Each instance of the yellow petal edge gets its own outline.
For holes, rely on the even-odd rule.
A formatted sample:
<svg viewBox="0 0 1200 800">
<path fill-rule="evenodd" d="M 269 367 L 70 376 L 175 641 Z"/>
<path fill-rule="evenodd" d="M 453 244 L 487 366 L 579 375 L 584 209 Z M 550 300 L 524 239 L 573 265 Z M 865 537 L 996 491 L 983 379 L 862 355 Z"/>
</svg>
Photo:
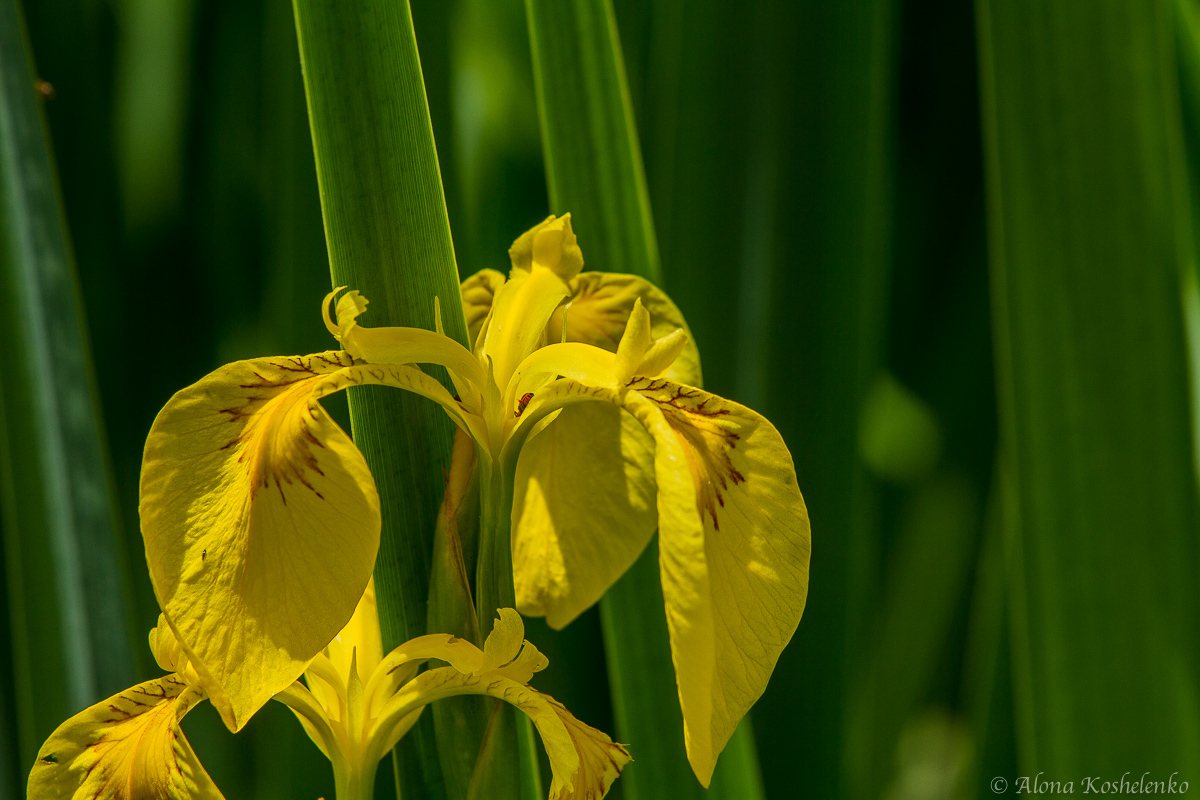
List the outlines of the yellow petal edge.
<svg viewBox="0 0 1200 800">
<path fill-rule="evenodd" d="M 740 720 L 764 691 L 778 658 L 799 624 L 807 594 L 810 545 L 809 521 L 789 453 L 777 431 L 766 419 L 743 406 L 696 389 L 661 380 L 638 379 L 630 388 L 627 407 L 648 427 L 656 442 L 655 469 L 658 485 L 660 571 L 690 761 L 700 781 L 707 787 L 717 758 Z"/>
<path fill-rule="evenodd" d="M 133 687 L 89 708 L 66 721 L 50 737 L 39 752 L 28 782 L 28 800 L 145 800 L 149 798 L 177 798 L 189 800 L 222 800 L 221 794 L 203 768 L 179 726 L 181 718 L 204 697 L 201 688 L 187 683 L 174 673 Z"/>
<path fill-rule="evenodd" d="M 440 384 L 413 366 L 362 364 L 346 352 L 332 351 L 309 356 L 258 359 L 228 364 L 173 397 L 157 417 L 148 438 L 143 459 L 140 512 L 150 574 L 162 610 L 217 709 L 231 730 L 238 730 L 276 692 L 290 685 L 351 617 L 375 564 L 381 522 L 377 489 L 362 454 L 320 405 L 320 398 L 353 385 L 382 384 L 408 389 L 457 409 L 454 399 Z"/>
</svg>

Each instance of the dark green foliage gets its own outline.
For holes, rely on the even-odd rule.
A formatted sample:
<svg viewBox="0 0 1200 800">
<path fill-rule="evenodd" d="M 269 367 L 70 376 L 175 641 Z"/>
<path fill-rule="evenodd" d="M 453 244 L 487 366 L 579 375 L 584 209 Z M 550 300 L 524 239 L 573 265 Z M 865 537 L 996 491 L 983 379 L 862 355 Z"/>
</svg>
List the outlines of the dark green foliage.
<svg viewBox="0 0 1200 800">
<path fill-rule="evenodd" d="M 572 211 L 589 269 L 636 272 L 656 278 L 683 309 L 701 350 L 707 388 L 764 412 L 790 444 L 814 525 L 810 606 L 763 699 L 720 763 L 710 796 L 754 797 L 758 761 L 767 797 L 901 798 L 914 775 L 936 776 L 964 796 L 990 797 L 993 776 L 1160 773 L 1195 782 L 1197 643 L 1193 377 L 1200 299 L 1193 276 L 1200 146 L 1200 14 L 1194 0 L 1127 2 L 782 2 L 411 0 L 419 69 L 405 3 L 298 1 L 314 118 L 310 127 L 294 19 L 287 2 L 25 0 L 36 73 L 55 88 L 38 113 L 23 49 L 0 45 L 0 135 L 21 118 L 35 137 L 0 136 L 7 355 L 0 369 L 8 463 L 39 466 L 6 471 L 0 646 L 0 799 L 21 797 L 32 747 L 94 692 L 78 692 L 82 675 L 107 692 L 154 673 L 143 639 L 156 616 L 135 511 L 141 447 L 153 416 L 172 393 L 233 358 L 334 347 L 317 314 L 331 272 L 373 300 L 364 324 L 432 324 L 434 293 L 455 336 L 455 270 L 508 269 L 505 247 L 549 211 Z M 685 760 L 652 546 L 603 603 L 559 633 L 532 619 L 526 633 L 552 660 L 534 684 L 624 742 L 636 757 L 611 797 L 702 796 Z M 438 409 L 398 391 L 356 392 L 351 417 L 387 503 L 379 580 L 386 644 L 425 631 L 427 571 L 451 428 Z M 327 765 L 284 708 L 269 708 L 235 739 L 206 706 L 187 719 L 188 734 L 227 797 L 332 797 Z M 52 539 L 27 533 L 50 519 L 47 493 L 105 475 L 103 439 L 109 439 L 119 514 L 103 502 L 101 556 L 64 581 Z M 40 334 L 17 291 L 53 283 L 54 271 L 11 272 L 14 252 L 76 261 L 85 316 L 58 290 Z M 430 718 L 403 746 L 401 783 L 440 791 Z M 62 599 L 126 627 L 120 645 L 97 649 L 100 628 L 64 647 Z M 22 206 L 8 188 L 58 162 L 68 237 L 53 192 Z M 53 330 L 95 355 L 95 376 L 29 349 Z M 47 396 L 104 409 L 103 424 L 44 426 Z M 71 455 L 63 481 L 43 480 L 55 435 Z M 39 112 L 47 119 L 53 160 L 10 159 L 41 140 Z M 49 249 L 21 250 L 31 220 L 43 220 Z M 19 34 L 3 0 L 3 40 Z M 78 604 L 102 586 L 105 603 Z M 99 675 L 124 670 L 120 686 Z"/>
<path fill-rule="evenodd" d="M 1002 455 L 1012 472 L 1012 487 L 1004 496 L 1016 717 L 1022 770 L 1060 775 L 1107 774 L 1126 764 L 1157 777 L 1196 775 L 1200 712 L 1197 697 L 1197 502 L 1181 281 L 1192 276 L 1195 260 L 1170 6 L 1165 2 L 1102 2 L 1077 6 L 982 2 L 978 6 L 988 184 L 993 306 L 996 336 Z"/>
<path fill-rule="evenodd" d="M 65 717 L 131 684 L 133 676 L 131 613 L 106 444 L 101 426 L 88 339 L 78 295 L 74 264 L 42 116 L 33 63 L 21 14 L 15 2 L 0 3 L 0 231 L 0 338 L 8 348 L 0 370 L 0 506 L 3 510 L 3 529 L 9 668 L 0 671 L 4 681 L 1 722 L 17 725 L 4 731 L 5 747 L 19 743 L 19 762 L 6 753 L 7 768 L 23 776 L 42 741 Z"/>
</svg>

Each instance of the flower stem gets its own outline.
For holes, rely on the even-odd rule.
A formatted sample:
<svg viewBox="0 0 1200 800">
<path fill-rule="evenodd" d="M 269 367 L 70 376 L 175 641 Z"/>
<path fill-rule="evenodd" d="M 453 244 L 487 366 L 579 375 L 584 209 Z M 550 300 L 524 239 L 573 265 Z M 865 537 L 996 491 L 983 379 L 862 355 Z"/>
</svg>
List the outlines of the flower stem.
<svg viewBox="0 0 1200 800">
<path fill-rule="evenodd" d="M 358 764 L 346 770 L 340 770 L 335 766 L 335 800 L 371 800 L 374 796 L 374 785 L 378 762 L 370 764 Z"/>
<path fill-rule="evenodd" d="M 476 574 L 476 603 L 481 636 L 486 638 L 492 629 L 499 609 L 516 607 L 511 548 L 511 524 L 514 472 L 481 458 L 479 466 L 480 510 L 479 552 Z M 510 800 L 538 800 L 543 796 L 531 726 L 527 717 L 518 713 L 510 706 L 500 704 L 498 716 L 488 734 L 496 739 L 489 750 L 495 754 L 491 762 L 483 767 L 489 783 L 498 790 L 502 787 L 519 788 L 517 796 Z"/>
<path fill-rule="evenodd" d="M 480 465 L 480 515 L 479 550 L 476 577 L 476 602 L 481 637 L 486 637 L 491 631 L 499 608 L 516 606 L 513 576 L 510 529 L 513 492 L 513 477 L 508 471 L 481 459 Z"/>
</svg>

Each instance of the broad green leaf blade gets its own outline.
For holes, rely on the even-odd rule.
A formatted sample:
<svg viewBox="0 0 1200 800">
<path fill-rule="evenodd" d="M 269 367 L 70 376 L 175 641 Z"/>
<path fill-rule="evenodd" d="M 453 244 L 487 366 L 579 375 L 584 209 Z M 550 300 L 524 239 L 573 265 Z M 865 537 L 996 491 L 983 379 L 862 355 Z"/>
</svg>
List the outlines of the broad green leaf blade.
<svg viewBox="0 0 1200 800">
<path fill-rule="evenodd" d="M 790 448 L 813 523 L 812 587 L 804 617 L 757 708 L 758 744 L 768 796 L 835 797 L 844 794 L 846 727 L 849 685 L 863 652 L 879 542 L 875 487 L 858 456 L 859 416 L 866 393 L 882 362 L 888 293 L 892 207 L 890 137 L 895 94 L 893 0 L 849 3 L 805 2 L 766 4 L 759 13 L 764 82 L 753 87 L 765 132 L 751 153 L 741 320 L 744 351 L 764 355 L 739 377 L 764 416 L 774 422 Z"/>
<path fill-rule="evenodd" d="M 479 482 L 476 468 L 474 442 L 460 431 L 455 434 L 454 452 L 434 536 L 428 609 L 428 627 L 430 631 L 450 634 L 481 647 L 483 640 L 480 634 L 467 563 L 474 563 L 479 538 L 480 516 Z M 492 714 L 492 705 L 487 697 L 458 697 L 433 704 L 431 710 L 439 755 L 450 798 L 467 797 Z"/>
<path fill-rule="evenodd" d="M 409 0 L 415 31 L 420 43 L 422 75 L 437 151 L 442 154 L 439 158 L 440 174 L 449 219 L 453 220 L 452 230 L 458 231 L 459 241 L 455 243 L 455 253 L 463 261 L 462 245 L 461 198 L 460 159 L 453 157 L 458 121 L 453 111 L 452 60 L 453 53 L 451 45 L 453 26 L 460 11 L 460 3 L 443 0 Z M 477 270 L 464 268 L 464 277 Z"/>
<path fill-rule="evenodd" d="M 764 68 L 766 55 L 755 36 L 764 11 L 762 3 L 690 3 L 685 0 L 619 0 L 615 3 L 644 154 L 655 228 L 663 267 L 662 286 L 683 312 L 701 351 L 705 386 L 716 393 L 755 406 L 738 380 L 762 361 L 762 352 L 738 328 L 751 329 L 741 318 L 731 327 L 731 315 L 755 297 L 743 284 L 752 258 L 766 254 L 767 237 L 761 234 L 770 216 L 762 214 L 762 179 L 770 170 L 763 157 L 765 119 L 758 105 L 760 87 L 779 77 Z"/>
<path fill-rule="evenodd" d="M 133 683 L 132 637 L 125 568 L 118 546 L 116 516 L 106 446 L 101 429 L 91 360 L 53 165 L 34 86 L 35 76 L 21 17 L 14 0 L 0 1 L 0 338 L 9 350 L 0 367 L 0 480 L 8 603 L 11 625 L 22 773 L 30 765 L 41 742 L 70 714 Z"/>
<path fill-rule="evenodd" d="M 1197 505 L 1180 280 L 1194 265 L 1171 14 L 1167 2 L 1060 4 L 980 0 L 977 6 L 988 186 L 992 280 L 1002 452 L 1012 470 L 1014 489 L 1004 510 L 1011 577 L 1009 592 L 1021 771 L 1056 778 L 1101 774 L 1125 763 L 1156 776 L 1197 774 L 1200 763 L 1200 694 L 1197 645 Z"/>
<path fill-rule="evenodd" d="M 609 0 L 589 0 L 570 4 L 541 0 L 526 0 L 551 209 L 556 215 L 569 212 L 584 251 L 587 268 L 660 279 L 659 258 L 639 145 L 613 11 Z M 600 601 L 618 737 L 633 746 L 636 760 L 625 768 L 620 785 L 628 798 L 705 796 L 688 762 L 683 744 L 682 719 L 671 658 L 655 546 L 651 544 L 627 574 Z M 755 798 L 761 790 L 749 720 L 745 720 L 716 768 L 711 796 Z"/>
<path fill-rule="evenodd" d="M 439 297 L 446 333 L 465 343 L 466 331 L 459 298 L 458 279 L 434 142 L 408 3 L 361 0 L 334 4 L 317 0 L 295 0 L 294 6 L 333 281 L 360 290 L 373 303 L 364 323 L 434 328 L 434 296 Z M 400 391 L 352 390 L 349 399 L 354 435 L 376 479 L 383 506 L 383 534 L 375 573 L 384 647 L 389 649 L 424 632 L 433 535 L 452 443 L 452 424 L 434 404 Z M 402 796 L 439 797 L 445 792 L 432 731 L 432 718 L 425 716 L 397 749 L 398 779 Z"/>
</svg>

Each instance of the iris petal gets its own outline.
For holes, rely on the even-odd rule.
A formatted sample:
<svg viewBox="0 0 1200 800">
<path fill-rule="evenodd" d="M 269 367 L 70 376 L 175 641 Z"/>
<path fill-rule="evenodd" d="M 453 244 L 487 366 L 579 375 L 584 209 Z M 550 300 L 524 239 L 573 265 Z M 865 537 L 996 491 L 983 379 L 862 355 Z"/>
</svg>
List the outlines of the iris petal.
<svg viewBox="0 0 1200 800">
<path fill-rule="evenodd" d="M 379 542 L 380 514 L 375 484 L 360 451 L 320 406 L 319 398 L 354 385 L 381 384 L 408 389 L 440 402 L 462 426 L 475 422 L 437 381 L 412 366 L 357 364 L 346 352 L 329 352 L 312 356 L 253 360 L 229 364 L 173 397 L 156 420 L 148 439 L 143 463 L 141 509 L 143 531 L 152 581 L 165 615 L 228 727 L 237 731 L 271 696 L 296 680 L 306 665 L 348 623 L 371 574 Z"/>
<path fill-rule="evenodd" d="M 41 748 L 29 779 L 28 800 L 139 800 L 143 798 L 188 798 L 192 800 L 222 800 L 222 796 L 198 760 L 178 723 L 204 697 L 200 687 L 190 686 L 174 674 L 144 682 L 87 709 L 64 722 Z"/>
<path fill-rule="evenodd" d="M 700 781 L 707 786 L 718 756 L 737 725 L 765 689 L 776 662 L 797 627 L 805 605 L 810 549 L 809 521 L 789 453 L 777 431 L 765 418 L 742 406 L 703 391 L 664 380 L 641 380 L 631 385 L 627 405 L 655 436 L 661 578 L 690 761 Z"/>
<path fill-rule="evenodd" d="M 616 354 L 636 303 L 639 299 L 651 318 L 650 335 L 657 340 L 670 336 L 674 331 L 682 331 L 688 341 L 665 376 L 685 384 L 697 386 L 702 385 L 699 353 L 681 312 L 664 292 L 645 279 L 637 276 L 597 272 L 583 272 L 570 283 L 571 294 L 566 305 L 559 308 L 551 319 L 549 327 L 550 341 L 558 341 L 565 330 L 566 341 L 589 344 Z"/>
<path fill-rule="evenodd" d="M 522 447 L 517 467 L 512 520 L 514 577 L 518 606 L 527 614 L 546 617 L 551 627 L 562 628 L 600 599 L 604 592 L 632 565 L 652 537 L 656 523 L 653 441 L 637 421 L 617 407 L 596 402 L 567 407 L 542 431 L 531 436 Z"/>
<path fill-rule="evenodd" d="M 560 416 L 598 400 L 627 410 L 652 437 L 661 579 L 690 762 L 699 779 L 707 786 L 717 757 L 741 719 L 764 690 L 777 659 L 799 624 L 807 592 L 810 537 L 807 513 L 789 453 L 777 431 L 765 418 L 742 406 L 701 390 L 665 379 L 636 378 L 623 388 L 587 385 L 565 377 L 544 387 L 528 407 L 529 426 L 561 408 Z M 521 531 L 525 513 L 514 521 L 514 577 L 518 586 L 535 587 L 519 595 L 519 609 L 530 614 L 585 607 L 595 590 L 584 576 L 586 566 L 556 577 L 552 559 L 525 556 L 523 550 L 535 536 L 554 547 L 577 521 L 570 517 L 551 519 L 552 530 Z M 624 541 L 610 530 L 597 530 L 594 547 L 624 547 Z M 547 605 L 545 584 L 564 591 Z M 532 448 L 557 420 L 524 445 Z"/>
</svg>

